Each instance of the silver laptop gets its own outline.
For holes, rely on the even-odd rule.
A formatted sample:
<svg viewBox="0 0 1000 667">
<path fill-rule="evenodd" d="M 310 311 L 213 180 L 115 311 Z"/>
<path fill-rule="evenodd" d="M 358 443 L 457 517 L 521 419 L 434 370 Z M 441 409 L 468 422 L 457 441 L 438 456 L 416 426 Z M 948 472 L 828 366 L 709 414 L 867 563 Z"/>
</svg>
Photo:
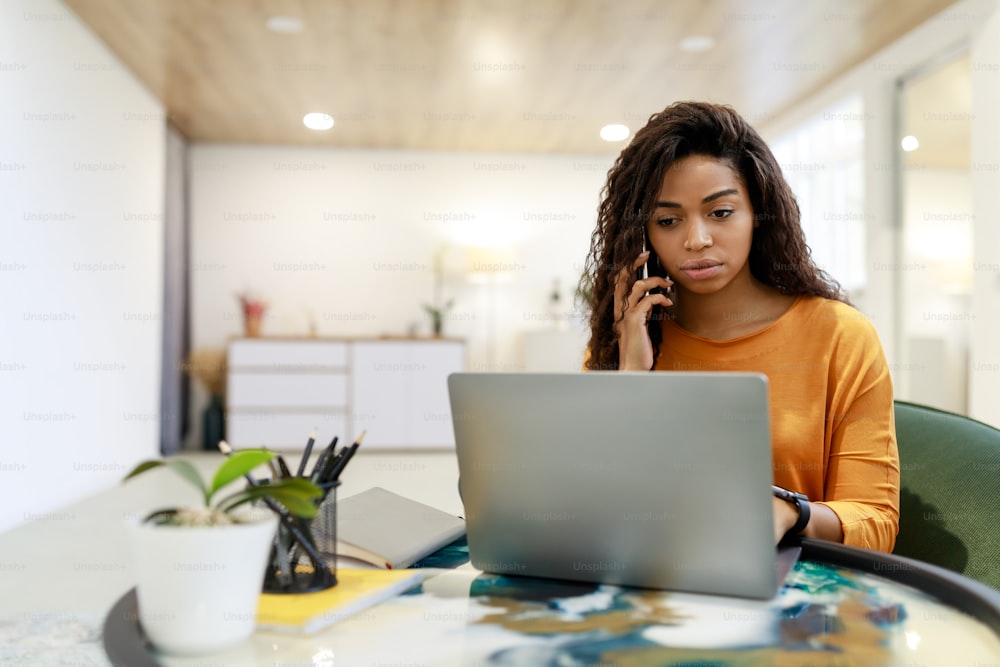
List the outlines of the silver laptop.
<svg viewBox="0 0 1000 667">
<path fill-rule="evenodd" d="M 487 572 L 765 599 L 776 595 L 779 580 L 794 562 L 794 553 L 778 559 L 773 539 L 772 476 L 767 377 L 756 373 L 592 372 L 584 373 L 455 373 L 448 381 L 471 563 Z"/>
</svg>

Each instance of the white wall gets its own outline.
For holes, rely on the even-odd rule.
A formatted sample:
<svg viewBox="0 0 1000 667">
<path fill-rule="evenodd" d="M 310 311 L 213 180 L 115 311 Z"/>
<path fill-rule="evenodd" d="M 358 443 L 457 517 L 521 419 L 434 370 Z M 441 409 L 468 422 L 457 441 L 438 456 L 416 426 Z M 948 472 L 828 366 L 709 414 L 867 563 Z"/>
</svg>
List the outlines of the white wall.
<svg viewBox="0 0 1000 667">
<path fill-rule="evenodd" d="M 162 109 L 117 60 L 70 12 L 53 0 L 6 0 L 0 4 L 0 214 L 0 436 L 0 531 L 32 518 L 71 522 L 73 518 L 54 509 L 118 481 L 131 465 L 158 452 L 164 117 Z"/>
<path fill-rule="evenodd" d="M 970 416 L 1000 427 L 1000 328 L 1000 224 L 996 202 L 997 194 L 1000 189 L 1000 43 L 1000 10 L 983 22 L 972 41 L 972 187 L 975 212 L 974 228 L 972 313 L 976 316 L 971 325 L 970 386 Z"/>
<path fill-rule="evenodd" d="M 244 289 L 257 292 L 272 305 L 263 329 L 265 335 L 308 335 L 310 316 L 320 336 L 428 335 L 430 323 L 421 306 L 433 298 L 433 254 L 444 246 L 445 297 L 455 299 L 444 333 L 469 340 L 469 368 L 481 370 L 517 369 L 520 333 L 551 325 L 548 295 L 558 279 L 565 311 L 572 310 L 573 293 L 590 243 L 601 186 L 614 157 L 552 157 L 531 155 L 313 149 L 196 144 L 191 149 L 192 346 L 221 346 L 243 329 L 236 294 Z M 502 269 L 492 284 L 468 280 L 466 247 L 489 243 L 505 249 Z"/>
</svg>

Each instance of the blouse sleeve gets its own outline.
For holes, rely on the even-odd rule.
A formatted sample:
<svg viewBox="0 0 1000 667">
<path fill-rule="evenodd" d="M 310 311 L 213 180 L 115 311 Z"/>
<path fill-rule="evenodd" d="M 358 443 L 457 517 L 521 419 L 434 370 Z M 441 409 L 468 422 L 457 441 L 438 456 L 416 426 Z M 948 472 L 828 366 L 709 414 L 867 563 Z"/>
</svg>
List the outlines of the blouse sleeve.
<svg viewBox="0 0 1000 667">
<path fill-rule="evenodd" d="M 844 544 L 891 553 L 898 532 L 900 471 L 895 431 L 892 381 L 878 335 L 870 322 L 863 321 L 846 328 L 835 346 L 831 361 L 832 398 L 827 411 L 828 454 L 822 503 L 834 511 L 842 521 Z"/>
</svg>

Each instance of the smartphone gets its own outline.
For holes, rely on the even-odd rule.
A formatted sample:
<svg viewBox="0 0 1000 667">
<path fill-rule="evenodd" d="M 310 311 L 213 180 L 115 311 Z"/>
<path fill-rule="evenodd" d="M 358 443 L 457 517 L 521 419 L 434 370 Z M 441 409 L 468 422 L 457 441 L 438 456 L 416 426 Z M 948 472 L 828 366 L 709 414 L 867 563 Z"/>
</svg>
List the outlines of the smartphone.
<svg viewBox="0 0 1000 667">
<path fill-rule="evenodd" d="M 636 277 L 637 281 L 645 279 L 649 277 L 649 261 L 647 260 L 639 269 Z M 647 246 L 645 238 L 643 242 L 642 252 L 647 252 Z M 644 296 L 649 296 L 650 292 L 646 291 Z M 651 253 L 651 257 L 652 255 L 655 253 Z"/>
<path fill-rule="evenodd" d="M 663 269 L 655 252 L 651 252 L 647 261 L 641 266 L 637 272 L 637 280 L 645 279 L 651 276 L 661 276 L 669 278 Z M 669 288 L 665 290 L 661 288 L 655 288 L 651 293 L 665 293 L 669 294 Z M 648 245 L 644 238 L 642 252 L 646 252 Z M 647 296 L 651 292 L 646 292 Z"/>
</svg>

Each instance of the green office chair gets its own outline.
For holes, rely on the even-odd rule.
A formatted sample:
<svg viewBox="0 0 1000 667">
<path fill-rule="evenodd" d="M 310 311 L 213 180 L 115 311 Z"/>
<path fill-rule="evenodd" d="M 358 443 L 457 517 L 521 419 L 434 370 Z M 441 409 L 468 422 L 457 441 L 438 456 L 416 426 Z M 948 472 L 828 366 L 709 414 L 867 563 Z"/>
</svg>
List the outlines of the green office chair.
<svg viewBox="0 0 1000 667">
<path fill-rule="evenodd" d="M 904 401 L 895 401 L 895 415 L 901 472 L 900 513 L 900 528 L 893 553 L 941 566 L 1000 589 L 1000 430 L 964 416 Z"/>
</svg>

